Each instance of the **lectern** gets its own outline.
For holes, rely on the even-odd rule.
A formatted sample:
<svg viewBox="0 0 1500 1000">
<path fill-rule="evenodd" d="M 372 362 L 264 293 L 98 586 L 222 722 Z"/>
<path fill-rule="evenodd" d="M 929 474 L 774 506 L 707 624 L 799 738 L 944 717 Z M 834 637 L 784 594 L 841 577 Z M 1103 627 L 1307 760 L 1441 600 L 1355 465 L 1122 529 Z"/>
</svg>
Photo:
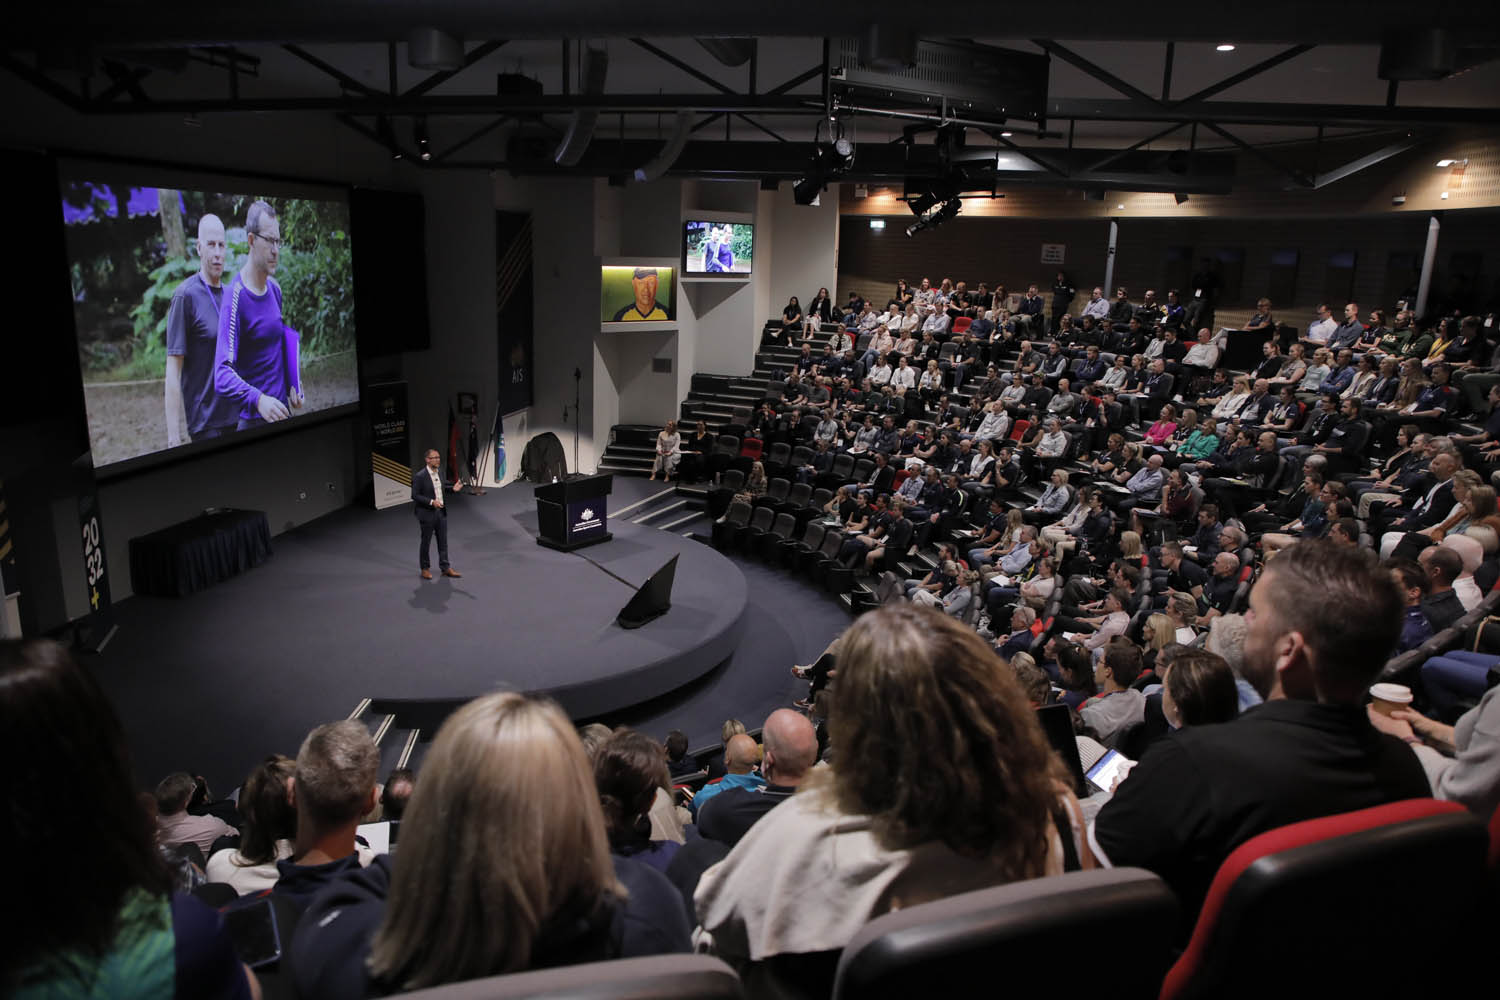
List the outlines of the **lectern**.
<svg viewBox="0 0 1500 1000">
<path fill-rule="evenodd" d="M 538 486 L 533 490 L 537 505 L 539 532 L 537 544 L 564 551 L 570 551 L 610 540 L 612 536 L 607 527 L 607 497 L 612 489 L 612 477 L 609 473 L 563 480 Z"/>
</svg>

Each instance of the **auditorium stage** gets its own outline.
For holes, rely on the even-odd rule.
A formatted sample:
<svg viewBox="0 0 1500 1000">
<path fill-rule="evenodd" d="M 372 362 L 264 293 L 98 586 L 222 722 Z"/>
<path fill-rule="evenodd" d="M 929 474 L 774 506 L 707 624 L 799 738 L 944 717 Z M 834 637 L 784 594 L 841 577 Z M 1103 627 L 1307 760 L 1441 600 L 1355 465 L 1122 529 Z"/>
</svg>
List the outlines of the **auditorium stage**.
<svg viewBox="0 0 1500 1000">
<path fill-rule="evenodd" d="M 243 767 L 270 750 L 294 754 L 301 736 L 314 724 L 346 716 L 363 697 L 372 699 L 371 714 L 402 711 L 430 720 L 425 736 L 452 705 L 498 688 L 544 692 L 556 698 L 574 718 L 613 716 L 690 684 L 726 664 L 741 644 L 746 628 L 749 587 L 738 563 L 675 532 L 612 519 L 613 540 L 569 555 L 536 544 L 532 486 L 524 484 L 453 499 L 449 519 L 451 558 L 462 579 L 420 580 L 417 567 L 418 524 L 407 506 L 381 511 L 351 507 L 276 538 L 274 557 L 263 566 L 183 600 L 135 597 L 117 607 L 118 634 L 92 664 L 124 720 L 143 778 L 176 768 L 209 770 L 208 756 L 222 767 L 217 780 L 237 782 Z M 598 567 L 639 585 L 675 554 L 679 557 L 671 611 L 640 629 L 622 630 L 613 620 L 634 590 Z M 784 663 L 820 650 L 832 628 L 823 624 L 793 651 L 777 623 L 762 637 L 778 641 L 774 695 L 736 693 L 747 714 L 790 694 Z M 610 506 L 624 508 L 637 488 L 623 483 Z M 250 747 L 204 748 L 212 734 Z M 716 674 L 699 686 L 724 683 Z"/>
</svg>

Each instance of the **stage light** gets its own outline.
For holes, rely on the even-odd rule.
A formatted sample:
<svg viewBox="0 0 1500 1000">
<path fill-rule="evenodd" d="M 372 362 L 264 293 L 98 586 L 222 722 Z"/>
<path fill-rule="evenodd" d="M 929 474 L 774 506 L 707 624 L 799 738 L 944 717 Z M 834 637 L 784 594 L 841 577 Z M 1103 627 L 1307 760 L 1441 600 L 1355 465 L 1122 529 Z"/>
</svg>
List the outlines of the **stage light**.
<svg viewBox="0 0 1500 1000">
<path fill-rule="evenodd" d="M 1003 138 L 1009 138 L 1013 136 L 1013 132 L 1009 131 L 1002 131 L 999 135 Z"/>
<path fill-rule="evenodd" d="M 1458 159 L 1446 158 L 1437 161 L 1436 166 L 1440 168 L 1463 167 L 1467 167 L 1467 159 Z"/>
<path fill-rule="evenodd" d="M 958 196 L 954 196 L 923 213 L 904 231 L 909 238 L 929 228 L 934 228 L 959 214 L 961 207 L 961 202 Z"/>
<path fill-rule="evenodd" d="M 1221 43 L 1216 46 L 1216 51 L 1221 52 L 1230 52 L 1235 50 L 1236 46 L 1231 43 Z"/>
<path fill-rule="evenodd" d="M 794 201 L 797 205 L 814 206 L 819 205 L 821 192 L 824 186 L 824 180 L 820 173 L 813 172 L 796 180 L 793 185 Z"/>
<path fill-rule="evenodd" d="M 886 226 L 886 220 L 882 218 L 873 218 L 869 220 L 869 229 L 879 231 L 884 230 Z"/>
<path fill-rule="evenodd" d="M 420 158 L 423 162 L 430 161 L 432 153 L 426 117 L 422 116 L 415 119 L 414 124 L 414 136 Z"/>
</svg>

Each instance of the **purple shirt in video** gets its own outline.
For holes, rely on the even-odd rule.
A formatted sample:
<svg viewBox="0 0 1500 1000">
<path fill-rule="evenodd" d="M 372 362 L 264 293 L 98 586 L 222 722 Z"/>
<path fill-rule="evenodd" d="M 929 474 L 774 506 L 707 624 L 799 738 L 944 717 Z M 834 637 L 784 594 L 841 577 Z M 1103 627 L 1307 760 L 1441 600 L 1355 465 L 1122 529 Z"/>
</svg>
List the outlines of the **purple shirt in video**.
<svg viewBox="0 0 1500 1000">
<path fill-rule="evenodd" d="M 266 294 L 257 295 L 243 283 L 241 275 L 236 274 L 229 285 L 220 311 L 217 348 L 215 358 L 215 387 L 220 397 L 231 402 L 237 409 L 241 427 L 263 422 L 256 407 L 262 394 L 267 394 L 287 404 L 289 387 L 295 384 L 294 360 L 286 355 L 287 331 L 282 321 L 282 293 L 278 283 L 268 276 Z"/>
</svg>

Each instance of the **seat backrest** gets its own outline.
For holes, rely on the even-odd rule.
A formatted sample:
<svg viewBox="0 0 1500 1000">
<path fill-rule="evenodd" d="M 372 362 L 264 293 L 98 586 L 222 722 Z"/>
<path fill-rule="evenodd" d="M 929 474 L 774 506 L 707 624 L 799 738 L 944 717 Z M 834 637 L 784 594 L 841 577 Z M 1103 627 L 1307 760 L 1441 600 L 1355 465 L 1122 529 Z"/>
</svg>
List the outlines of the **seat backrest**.
<svg viewBox="0 0 1500 1000">
<path fill-rule="evenodd" d="M 768 458 L 771 463 L 780 464 L 786 464 L 791 454 L 791 445 L 785 442 L 777 442 L 772 445 Z"/>
<path fill-rule="evenodd" d="M 830 557 L 836 557 L 846 538 L 844 531 L 837 529 L 831 529 L 826 532 L 818 549 L 820 554 Z"/>
<path fill-rule="evenodd" d="M 776 500 L 785 500 L 790 490 L 790 482 L 783 478 L 778 477 L 770 480 L 767 487 L 766 495 L 769 499 Z"/>
<path fill-rule="evenodd" d="M 941 346 L 939 353 L 939 360 L 950 360 L 959 352 L 959 346 L 956 342 L 949 341 Z"/>
<path fill-rule="evenodd" d="M 732 456 L 738 456 L 740 449 L 740 437 L 726 433 L 718 435 L 714 447 L 714 454 Z"/>
<path fill-rule="evenodd" d="M 796 519 L 791 513 L 783 513 L 776 516 L 770 529 L 770 533 L 780 539 L 791 539 L 796 527 Z"/>
<path fill-rule="evenodd" d="M 885 403 L 886 398 L 884 394 L 878 391 L 872 391 L 866 399 L 865 406 L 866 410 L 872 412 L 877 411 L 883 408 Z"/>
<path fill-rule="evenodd" d="M 754 512 L 748 525 L 753 529 L 763 531 L 768 530 L 775 516 L 774 510 L 766 506 L 759 506 L 754 508 Z"/>
<path fill-rule="evenodd" d="M 856 352 L 864 352 L 868 347 L 872 339 L 871 333 L 861 333 L 857 339 L 855 345 Z"/>
<path fill-rule="evenodd" d="M 885 542 L 886 550 L 896 556 L 904 556 L 910 544 L 916 525 L 908 518 L 904 517 L 894 522 L 888 530 Z"/>
<path fill-rule="evenodd" d="M 1021 441 L 1025 432 L 1029 429 L 1031 422 L 1025 419 L 1017 419 L 1014 423 L 1010 434 L 1009 439 L 1013 441 Z"/>
<path fill-rule="evenodd" d="M 815 489 L 806 505 L 820 509 L 831 500 L 833 495 L 832 491 L 824 488 Z"/>
<path fill-rule="evenodd" d="M 969 329 L 972 323 L 972 318 L 967 316 L 961 316 L 954 320 L 952 327 L 952 334 L 958 335 Z"/>
<path fill-rule="evenodd" d="M 853 468 L 853 477 L 855 481 L 862 482 L 869 476 L 875 465 L 874 461 L 868 458 L 861 458 L 855 461 Z"/>
<path fill-rule="evenodd" d="M 751 419 L 752 415 L 752 409 L 747 406 L 735 406 L 732 411 L 732 421 L 737 424 L 747 425 Z"/>
<path fill-rule="evenodd" d="M 748 457 L 754 459 L 759 459 L 763 451 L 763 440 L 756 438 L 747 438 L 741 443 L 740 457 Z"/>
<path fill-rule="evenodd" d="M 767 388 L 767 396 L 772 399 L 779 399 L 783 397 L 787 389 L 788 384 L 785 380 L 777 379 L 769 382 Z"/>
<path fill-rule="evenodd" d="M 818 415 L 810 414 L 803 417 L 800 424 L 802 431 L 805 435 L 810 436 L 816 431 L 817 426 L 820 422 L 820 418 Z"/>
<path fill-rule="evenodd" d="M 811 485 L 806 483 L 798 483 L 792 486 L 786 498 L 787 502 L 799 507 L 806 506 L 811 495 L 812 489 Z"/>
<path fill-rule="evenodd" d="M 907 907 L 876 918 L 860 930 L 844 949 L 836 970 L 834 998 L 897 998 L 975 995 L 975 983 L 994 982 L 998 970 L 1032 968 L 1038 955 L 1054 953 L 1059 941 L 1100 941 L 1129 928 L 1130 942 L 1110 955 L 1107 992 L 1115 996 L 1144 996 L 1153 993 L 1170 960 L 1163 928 L 1172 926 L 1178 909 L 1174 895 L 1159 878 L 1141 869 L 1121 868 L 1068 873 L 983 889 Z"/>
<path fill-rule="evenodd" d="M 799 445 L 791 451 L 790 455 L 787 461 L 791 465 L 798 468 L 811 462 L 815 454 L 814 450 L 804 445 Z"/>
<path fill-rule="evenodd" d="M 1468 943 L 1459 940 L 1485 905 L 1484 866 L 1488 838 L 1484 826 L 1460 804 L 1429 799 L 1412 799 L 1284 826 L 1251 838 L 1231 853 L 1218 870 L 1199 915 L 1190 942 L 1165 979 L 1160 995 L 1163 1000 L 1213 996 L 1264 996 L 1285 988 L 1290 970 L 1325 970 L 1324 982 L 1333 975 L 1328 963 L 1337 955 L 1339 989 L 1353 995 L 1443 994 L 1451 987 L 1415 979 L 1443 972 L 1392 960 L 1390 930 L 1400 926 L 1402 953 L 1440 954 Z M 1411 913 L 1442 913 L 1443 920 L 1411 921 Z"/>
<path fill-rule="evenodd" d="M 820 546 L 828 530 L 826 525 L 816 522 L 809 522 L 804 531 L 801 541 L 810 550 L 816 551 Z"/>
<path fill-rule="evenodd" d="M 752 512 L 751 505 L 742 501 L 733 501 L 730 506 L 725 519 L 730 523 L 742 526 L 749 523 Z"/>
<path fill-rule="evenodd" d="M 666 954 L 568 966 L 473 980 L 399 994 L 417 1000 L 501 1000 L 583 998 L 598 1000 L 650 997 L 672 1000 L 695 998 L 710 1000 L 733 1000 L 744 996 L 741 982 L 733 969 L 720 960 L 706 955 Z"/>
<path fill-rule="evenodd" d="M 737 491 L 743 486 L 745 477 L 743 471 L 736 469 L 725 470 L 721 477 L 720 484 L 721 488 Z"/>
<path fill-rule="evenodd" d="M 959 418 L 960 423 L 966 423 L 970 414 L 969 408 L 961 405 L 954 405 L 950 407 L 950 416 Z"/>
<path fill-rule="evenodd" d="M 854 457 L 846 452 L 835 457 L 830 470 L 831 475 L 839 479 L 846 479 L 850 477 L 855 463 Z"/>
</svg>

